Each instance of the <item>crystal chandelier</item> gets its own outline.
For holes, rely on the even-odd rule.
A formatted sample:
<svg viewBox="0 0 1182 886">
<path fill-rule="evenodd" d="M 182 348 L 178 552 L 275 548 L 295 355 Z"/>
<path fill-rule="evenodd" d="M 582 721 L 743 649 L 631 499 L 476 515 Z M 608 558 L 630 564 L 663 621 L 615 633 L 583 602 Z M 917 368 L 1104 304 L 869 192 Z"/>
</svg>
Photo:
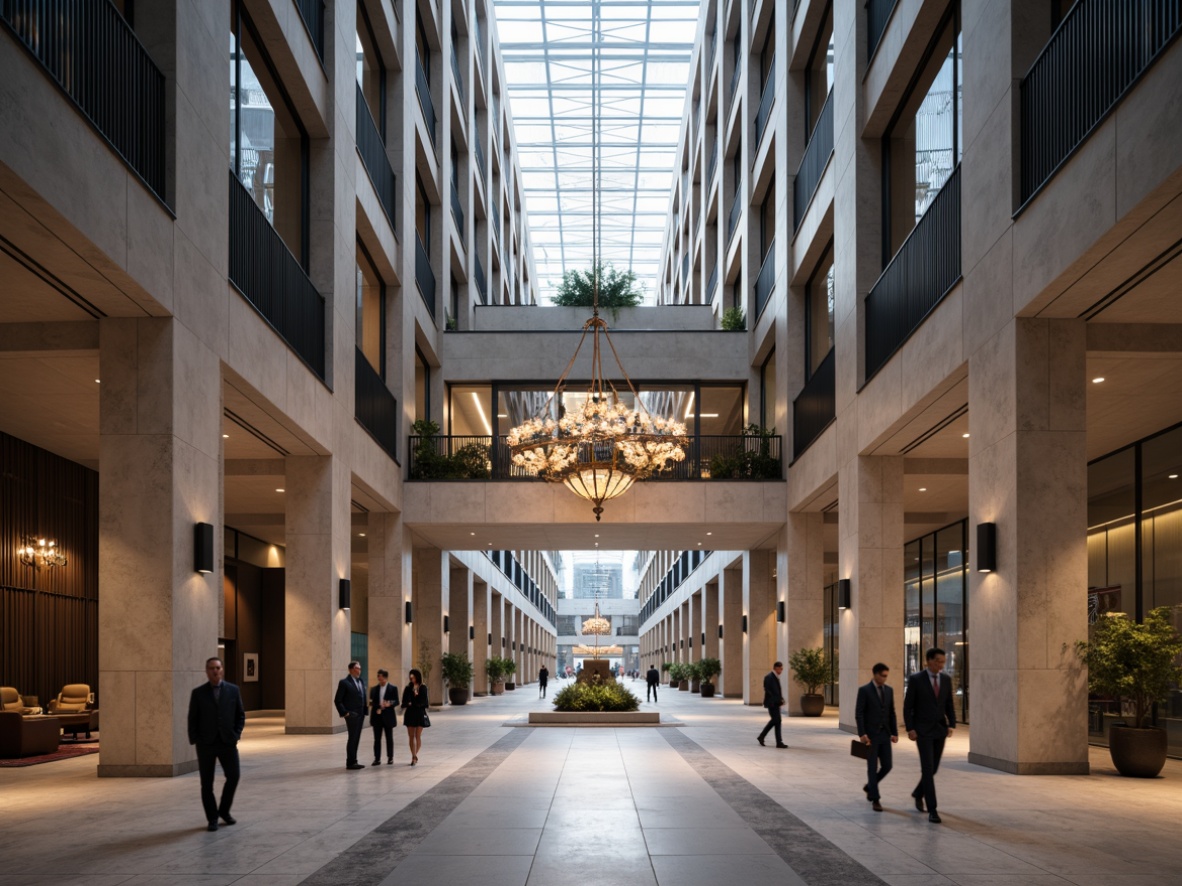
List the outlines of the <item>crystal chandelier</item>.
<svg viewBox="0 0 1182 886">
<path fill-rule="evenodd" d="M 604 502 L 625 493 L 636 480 L 642 480 L 684 459 L 688 439 L 685 425 L 675 420 L 650 415 L 627 374 L 610 339 L 607 322 L 600 317 L 598 302 L 602 261 L 600 255 L 601 212 L 599 107 L 598 102 L 599 61 L 597 51 L 593 56 L 592 73 L 594 101 L 592 135 L 593 205 L 592 317 L 585 322 L 575 352 L 541 411 L 510 431 L 507 438 L 513 464 L 529 475 L 564 484 L 568 489 L 593 504 L 596 521 L 600 521 Z M 589 333 L 592 341 L 591 379 L 581 403 L 572 396 L 570 404 L 565 399 L 567 378 Z M 636 407 L 623 403 L 614 384 L 603 376 L 601 338 L 607 344 Z M 594 33 L 597 44 L 601 38 L 597 12 Z"/>
<path fill-rule="evenodd" d="M 41 538 L 35 542 L 31 539 L 26 539 L 27 543 L 19 548 L 17 552 L 20 560 L 24 565 L 36 568 L 62 566 L 67 565 L 67 558 L 58 550 L 54 541 Z"/>
</svg>

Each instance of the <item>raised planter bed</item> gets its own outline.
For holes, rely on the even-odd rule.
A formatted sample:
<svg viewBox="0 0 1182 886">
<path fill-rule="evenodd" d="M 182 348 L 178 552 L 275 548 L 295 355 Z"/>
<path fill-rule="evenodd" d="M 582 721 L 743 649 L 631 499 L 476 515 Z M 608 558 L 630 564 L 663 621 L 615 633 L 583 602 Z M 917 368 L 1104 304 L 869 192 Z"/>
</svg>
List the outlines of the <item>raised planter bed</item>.
<svg viewBox="0 0 1182 886">
<path fill-rule="evenodd" d="M 644 712 L 632 711 L 630 712 L 529 712 L 529 725 L 574 726 L 603 726 L 608 727 L 631 726 L 660 726 L 660 712 Z"/>
</svg>

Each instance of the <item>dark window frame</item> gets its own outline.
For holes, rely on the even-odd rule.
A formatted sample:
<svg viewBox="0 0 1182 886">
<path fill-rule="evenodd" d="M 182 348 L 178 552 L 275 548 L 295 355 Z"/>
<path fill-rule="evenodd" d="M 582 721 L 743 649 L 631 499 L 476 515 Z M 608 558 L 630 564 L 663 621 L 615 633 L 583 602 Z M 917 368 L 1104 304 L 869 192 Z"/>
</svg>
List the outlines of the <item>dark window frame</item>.
<svg viewBox="0 0 1182 886">
<path fill-rule="evenodd" d="M 387 285 L 369 251 L 359 237 L 356 242 L 357 249 L 368 263 L 371 270 L 379 285 L 379 351 L 380 355 L 378 373 L 383 381 L 387 381 L 387 356 L 386 352 L 387 338 L 386 332 L 387 316 Z M 355 334 L 356 332 L 356 324 L 360 322 L 360 315 L 355 319 Z"/>
<path fill-rule="evenodd" d="M 387 92 L 388 72 L 381 54 L 379 45 L 368 13 L 362 0 L 357 0 L 358 18 L 358 26 L 364 26 L 370 43 L 374 48 L 375 59 L 377 64 L 379 81 L 379 117 L 377 121 L 378 131 L 383 143 L 386 144 L 387 120 Z"/>
<path fill-rule="evenodd" d="M 819 274 L 833 262 L 834 240 L 831 238 L 826 245 L 805 286 L 804 310 L 805 314 L 804 330 L 805 344 L 804 350 L 805 368 L 805 378 L 806 382 L 811 379 L 814 373 L 813 367 L 814 363 L 812 349 L 813 318 L 812 301 L 817 282 L 821 279 Z M 824 294 L 827 301 L 828 297 L 827 290 Z M 835 346 L 835 342 L 830 349 L 830 353 Z"/>
</svg>

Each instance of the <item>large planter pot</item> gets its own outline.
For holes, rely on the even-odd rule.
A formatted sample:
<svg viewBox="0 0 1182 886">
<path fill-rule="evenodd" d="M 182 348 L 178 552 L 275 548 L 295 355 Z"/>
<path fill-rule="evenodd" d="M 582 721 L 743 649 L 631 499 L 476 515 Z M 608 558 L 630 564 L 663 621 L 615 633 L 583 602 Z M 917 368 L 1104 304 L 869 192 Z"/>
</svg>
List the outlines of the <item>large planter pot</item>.
<svg viewBox="0 0 1182 886">
<path fill-rule="evenodd" d="M 690 691 L 693 693 L 700 693 L 701 684 L 699 680 L 695 680 L 691 682 Z"/>
<path fill-rule="evenodd" d="M 448 692 L 449 700 L 452 705 L 464 705 L 468 703 L 470 696 L 470 691 L 468 687 L 462 688 L 449 687 Z"/>
<path fill-rule="evenodd" d="M 801 696 L 801 710 L 803 716 L 817 717 L 823 713 L 825 706 L 824 696 L 820 694 L 805 694 Z"/>
<path fill-rule="evenodd" d="M 710 682 L 702 682 L 700 686 L 700 695 L 705 698 L 714 697 L 715 693 L 715 685 Z"/>
<path fill-rule="evenodd" d="M 516 686 L 515 682 L 507 681 L 504 684 L 505 690 L 510 691 L 515 690 Z"/>
<path fill-rule="evenodd" d="M 678 685 L 679 691 L 689 691 L 690 685 L 690 680 L 682 680 Z"/>
<path fill-rule="evenodd" d="M 680 681 L 676 681 L 671 679 L 669 681 L 669 689 L 677 689 Z"/>
<path fill-rule="evenodd" d="M 1160 728 L 1136 728 L 1114 725 L 1109 730 L 1110 752 L 1113 763 L 1121 774 L 1126 776 L 1147 778 L 1156 777 L 1164 767 L 1167 755 L 1167 732 Z"/>
<path fill-rule="evenodd" d="M 491 684 L 491 693 L 496 696 L 502 695 L 505 690 L 505 685 L 503 681 L 498 681 Z"/>
</svg>

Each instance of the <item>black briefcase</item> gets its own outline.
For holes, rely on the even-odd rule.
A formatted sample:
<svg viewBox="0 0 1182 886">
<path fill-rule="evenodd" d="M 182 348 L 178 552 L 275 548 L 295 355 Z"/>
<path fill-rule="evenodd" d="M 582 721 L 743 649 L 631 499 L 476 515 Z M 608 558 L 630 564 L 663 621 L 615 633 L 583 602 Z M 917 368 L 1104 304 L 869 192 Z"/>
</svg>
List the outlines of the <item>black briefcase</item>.
<svg viewBox="0 0 1182 886">
<path fill-rule="evenodd" d="M 852 739 L 850 750 L 851 756 L 865 760 L 869 758 L 871 746 L 857 739 Z"/>
</svg>

